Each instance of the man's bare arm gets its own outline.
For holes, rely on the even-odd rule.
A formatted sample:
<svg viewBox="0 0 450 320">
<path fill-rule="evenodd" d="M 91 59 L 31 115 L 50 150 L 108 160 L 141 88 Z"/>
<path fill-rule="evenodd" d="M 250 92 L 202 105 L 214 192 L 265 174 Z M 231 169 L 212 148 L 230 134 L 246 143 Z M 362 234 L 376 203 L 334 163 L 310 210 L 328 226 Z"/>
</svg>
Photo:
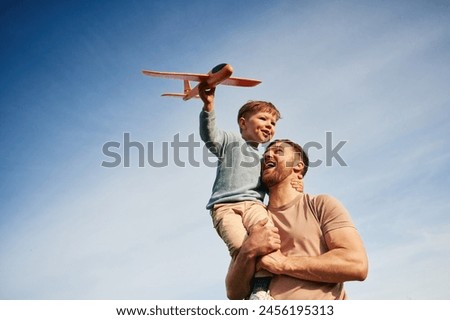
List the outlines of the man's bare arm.
<svg viewBox="0 0 450 320">
<path fill-rule="evenodd" d="M 263 268 L 275 274 L 282 274 L 305 280 L 332 283 L 337 283 L 354 280 L 364 281 L 367 276 L 368 270 L 368 261 L 365 249 L 362 241 L 356 229 L 348 227 L 333 230 L 324 235 L 329 251 L 319 256 L 305 257 L 287 257 L 280 253 L 274 253 L 268 256 L 262 257 L 259 264 Z"/>
<path fill-rule="evenodd" d="M 226 278 L 227 295 L 229 299 L 244 299 L 249 295 L 251 288 L 251 284 L 255 271 L 257 260 L 260 256 L 279 250 L 281 243 L 277 228 L 273 227 L 266 227 L 267 219 L 265 219 L 255 224 L 250 230 L 249 235 L 245 240 L 238 253 L 232 258 Z"/>
</svg>

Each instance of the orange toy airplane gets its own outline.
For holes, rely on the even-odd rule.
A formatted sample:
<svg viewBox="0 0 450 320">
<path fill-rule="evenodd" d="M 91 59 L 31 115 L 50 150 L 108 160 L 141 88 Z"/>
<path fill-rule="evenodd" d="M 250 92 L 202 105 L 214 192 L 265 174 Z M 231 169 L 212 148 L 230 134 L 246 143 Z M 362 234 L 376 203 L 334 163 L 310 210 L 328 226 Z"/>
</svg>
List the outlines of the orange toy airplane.
<svg viewBox="0 0 450 320">
<path fill-rule="evenodd" d="M 141 71 L 144 75 L 167 78 L 178 79 L 184 80 L 184 93 L 163 93 L 162 96 L 182 97 L 184 101 L 193 98 L 199 98 L 198 93 L 198 85 L 191 89 L 189 81 L 207 82 L 209 88 L 213 88 L 220 84 L 236 86 L 250 87 L 255 86 L 261 83 L 261 81 L 252 79 L 231 77 L 233 70 L 231 65 L 223 63 L 216 66 L 207 74 L 182 73 L 172 72 L 162 72 L 146 70 Z"/>
</svg>

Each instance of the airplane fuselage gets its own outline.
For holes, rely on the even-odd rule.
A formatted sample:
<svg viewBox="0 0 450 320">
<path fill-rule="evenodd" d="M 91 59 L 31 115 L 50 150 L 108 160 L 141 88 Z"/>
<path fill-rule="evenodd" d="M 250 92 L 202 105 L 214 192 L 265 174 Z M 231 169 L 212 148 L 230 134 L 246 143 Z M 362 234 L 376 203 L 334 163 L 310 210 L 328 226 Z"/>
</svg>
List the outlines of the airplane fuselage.
<svg viewBox="0 0 450 320">
<path fill-rule="evenodd" d="M 206 81 L 210 89 L 211 88 L 215 87 L 218 85 L 222 82 L 230 77 L 231 77 L 232 73 L 233 73 L 233 69 L 231 65 L 223 63 L 216 66 L 208 73 L 209 77 L 207 81 Z"/>
<path fill-rule="evenodd" d="M 233 69 L 231 65 L 223 63 L 216 66 L 210 71 L 207 73 L 208 77 L 206 81 L 209 88 L 214 88 L 227 79 L 230 78 L 233 72 Z M 183 97 L 183 100 L 188 100 L 198 95 L 198 85 L 197 85 Z"/>
</svg>

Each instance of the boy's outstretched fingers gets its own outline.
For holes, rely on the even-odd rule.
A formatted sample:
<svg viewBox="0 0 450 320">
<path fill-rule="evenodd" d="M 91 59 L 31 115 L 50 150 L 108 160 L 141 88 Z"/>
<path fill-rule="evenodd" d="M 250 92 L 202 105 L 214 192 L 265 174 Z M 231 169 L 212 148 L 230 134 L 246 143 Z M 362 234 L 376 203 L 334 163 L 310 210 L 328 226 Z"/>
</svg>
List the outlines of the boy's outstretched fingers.
<svg viewBox="0 0 450 320">
<path fill-rule="evenodd" d="M 303 192 L 304 190 L 304 188 L 303 179 L 292 179 L 291 182 L 292 187 L 298 191 L 299 192 Z"/>
</svg>

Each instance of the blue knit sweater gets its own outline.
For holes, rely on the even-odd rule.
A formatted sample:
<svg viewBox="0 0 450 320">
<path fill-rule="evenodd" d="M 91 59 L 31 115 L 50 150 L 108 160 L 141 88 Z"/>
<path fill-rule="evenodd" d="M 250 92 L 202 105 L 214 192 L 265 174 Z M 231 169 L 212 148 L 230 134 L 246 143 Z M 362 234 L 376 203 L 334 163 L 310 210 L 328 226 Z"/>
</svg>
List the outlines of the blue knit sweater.
<svg viewBox="0 0 450 320">
<path fill-rule="evenodd" d="M 264 190 L 261 185 L 260 175 L 261 173 L 261 156 L 255 148 L 250 145 L 243 139 L 239 133 L 229 132 L 221 130 L 216 127 L 216 117 L 214 111 L 210 112 L 202 111 L 200 114 L 200 136 L 208 148 L 218 159 L 217 169 L 211 197 L 205 208 L 211 209 L 214 204 L 221 203 L 236 202 L 250 200 L 263 201 L 265 194 Z"/>
</svg>

